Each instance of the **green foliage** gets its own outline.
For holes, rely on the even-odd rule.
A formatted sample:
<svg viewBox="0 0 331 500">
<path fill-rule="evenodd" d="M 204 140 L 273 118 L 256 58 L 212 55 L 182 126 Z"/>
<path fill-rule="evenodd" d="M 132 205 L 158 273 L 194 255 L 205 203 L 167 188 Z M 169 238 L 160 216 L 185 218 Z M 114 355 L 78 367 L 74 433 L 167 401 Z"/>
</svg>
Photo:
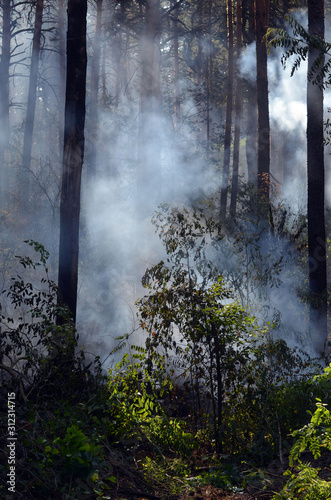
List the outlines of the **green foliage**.
<svg viewBox="0 0 331 500">
<path fill-rule="evenodd" d="M 38 254 L 39 260 L 34 260 L 29 257 L 18 257 L 21 266 L 32 274 L 35 280 L 38 276 L 37 271 L 42 270 L 38 285 L 34 285 L 19 275 L 12 279 L 12 283 L 8 290 L 2 292 L 9 298 L 11 310 L 1 311 L 0 319 L 1 323 L 0 334 L 1 358 L 1 368 L 9 374 L 7 386 L 8 390 L 20 388 L 23 399 L 27 398 L 26 390 L 30 387 L 36 389 L 38 382 L 42 384 L 58 370 L 59 374 L 64 368 L 60 361 L 72 353 L 76 343 L 76 334 L 71 324 L 69 310 L 57 302 L 57 286 L 48 276 L 47 260 L 49 255 L 42 245 L 34 241 L 25 241 Z M 56 357 L 59 362 L 57 368 L 52 362 Z"/>
<path fill-rule="evenodd" d="M 300 66 L 302 62 L 308 58 L 308 53 L 312 48 L 316 50 L 318 54 L 310 68 L 308 75 L 308 80 L 324 88 L 331 84 L 331 79 L 330 73 L 331 65 L 331 44 L 327 42 L 319 36 L 309 34 L 307 30 L 290 15 L 286 15 L 285 18 L 290 25 L 292 32 L 290 33 L 285 30 L 272 28 L 268 29 L 266 37 L 268 48 L 274 47 L 275 48 L 280 47 L 286 50 L 280 59 L 285 69 L 288 60 L 295 55 L 294 63 L 292 64 L 291 77 Z"/>
<path fill-rule="evenodd" d="M 165 451 L 186 455 L 190 453 L 194 446 L 194 440 L 192 435 L 183 429 L 184 423 L 176 419 L 169 419 L 162 407 L 159 400 L 163 395 L 165 391 L 171 389 L 171 382 L 165 374 L 163 367 L 163 360 L 160 355 L 158 369 L 150 371 L 148 361 L 145 356 L 145 349 L 133 345 L 132 350 L 137 351 L 133 355 L 133 362 L 130 362 L 128 353 L 124 355 L 122 361 L 109 371 L 109 380 L 108 384 L 110 411 L 110 431 L 114 439 L 124 442 L 129 442 L 136 446 L 140 443 L 148 444 L 162 456 Z"/>
<path fill-rule="evenodd" d="M 66 476 L 71 476 L 72 474 L 86 476 L 97 464 L 97 457 L 100 451 L 100 447 L 93 442 L 91 443 L 88 437 L 82 432 L 77 425 L 72 425 L 67 428 L 64 438 L 59 437 L 53 440 L 53 446 L 49 445 L 45 446 L 45 457 L 48 464 L 52 465 L 53 461 L 53 457 L 58 455 L 62 460 L 62 473 Z"/>
<path fill-rule="evenodd" d="M 272 234 L 268 235 L 264 227 L 260 227 L 257 221 L 237 222 L 237 229 L 231 243 L 235 258 L 240 264 L 240 277 L 236 278 L 237 273 L 234 268 L 231 276 L 231 262 L 227 260 L 228 268 L 226 277 L 220 276 L 211 247 L 219 253 L 228 243 L 219 225 L 213 223 L 203 211 L 182 209 L 165 205 L 156 215 L 154 221 L 167 252 L 167 260 L 161 262 L 147 271 L 142 281 L 149 294 L 138 302 L 141 326 L 148 334 L 146 341 L 146 353 L 151 367 L 155 366 L 154 355 L 163 354 L 167 372 L 184 381 L 189 388 L 191 400 L 189 413 L 193 416 L 195 428 L 204 427 L 213 435 L 216 448 L 236 453 L 248 450 L 262 461 L 277 455 L 281 457 L 289 447 L 287 436 L 298 424 L 298 405 L 304 400 L 309 408 L 312 399 L 307 389 L 306 379 L 308 374 L 314 373 L 314 363 L 305 353 L 290 349 L 283 340 L 272 341 L 272 336 L 259 328 L 257 323 L 235 299 L 235 293 L 253 280 L 251 272 L 254 268 L 257 288 L 279 286 L 282 266 L 292 257 L 291 252 L 285 255 L 278 252 L 269 268 L 263 267 L 265 253 L 272 252 L 280 237 L 288 233 L 288 240 L 292 242 L 290 230 L 286 226 L 286 213 L 272 213 Z M 298 239 L 303 229 L 301 224 L 294 233 L 293 238 Z M 235 291 L 229 286 L 229 282 L 236 285 Z"/>
<path fill-rule="evenodd" d="M 299 463 L 294 474 L 289 472 L 285 474 L 290 477 L 286 485 L 279 494 L 274 495 L 273 500 L 329 500 L 331 496 L 331 486 L 330 482 L 322 479 L 318 476 L 319 469 L 314 468 L 307 464 L 303 464 Z"/>
<path fill-rule="evenodd" d="M 274 496 L 274 500 L 287 499 L 299 500 L 301 499 L 316 500 L 314 499 L 327 500 L 331 495 L 331 485 L 330 481 L 324 479 L 319 476 L 320 469 L 313 467 L 309 464 L 303 464 L 300 460 L 300 456 L 304 451 L 309 450 L 315 459 L 320 457 L 323 450 L 331 450 L 331 414 L 326 405 L 318 397 L 317 399 L 315 412 L 311 414 L 310 422 L 300 429 L 296 430 L 292 434 L 296 441 L 291 450 L 289 464 L 295 469 L 289 470 L 284 474 L 289 477 L 289 479 L 280 494 Z M 318 385 L 321 384 L 324 389 L 326 384 L 330 385 L 331 373 L 331 365 L 325 369 L 323 374 L 314 377 L 313 382 Z"/>
</svg>

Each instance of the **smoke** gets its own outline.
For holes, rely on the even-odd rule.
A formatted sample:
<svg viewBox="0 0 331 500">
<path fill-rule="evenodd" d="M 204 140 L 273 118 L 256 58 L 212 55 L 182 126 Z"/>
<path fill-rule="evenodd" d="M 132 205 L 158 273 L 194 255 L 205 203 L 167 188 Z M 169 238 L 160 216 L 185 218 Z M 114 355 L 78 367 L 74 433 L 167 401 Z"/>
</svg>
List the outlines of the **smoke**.
<svg viewBox="0 0 331 500">
<path fill-rule="evenodd" d="M 205 110 L 193 94 L 195 74 L 190 71 L 181 75 L 175 90 L 180 94 L 180 117 L 174 122 L 174 89 L 170 76 L 173 69 L 166 67 L 161 75 L 162 103 L 143 117 L 139 99 L 141 80 L 141 62 L 138 56 L 139 40 L 129 40 L 129 31 L 118 30 L 111 40 L 112 50 L 108 50 L 102 68 L 97 137 L 97 144 L 87 133 L 82 196 L 82 209 L 78 312 L 78 330 L 85 350 L 105 358 L 116 345 L 116 337 L 134 332 L 129 342 L 143 344 L 144 338 L 138 328 L 135 301 L 146 293 L 140 281 L 146 269 L 167 256 L 150 220 L 154 212 L 161 203 L 183 204 L 190 207 L 200 200 L 207 200 L 217 205 L 221 177 L 222 139 L 220 132 L 223 125 L 219 103 L 211 102 L 210 127 L 218 139 L 217 148 L 208 152 L 202 147 L 206 138 Z M 32 196 L 35 215 L 27 224 L 21 216 L 17 225 L 21 236 L 27 239 L 31 236 L 52 250 L 53 260 L 52 269 L 56 268 L 56 244 L 58 237 L 59 182 L 61 171 L 61 133 L 56 125 L 59 118 L 59 60 L 55 51 L 44 51 L 41 62 L 37 114 L 32 167 L 35 181 Z M 272 154 L 272 173 L 280 185 L 281 196 L 295 213 L 305 210 L 306 188 L 306 69 L 304 64 L 291 79 L 289 66 L 284 72 L 280 62 L 281 50 L 272 53 L 268 64 Z M 271 319 L 275 310 L 281 312 L 283 331 L 298 330 L 298 319 L 306 317 L 304 307 L 297 298 L 293 283 L 301 284 L 303 275 L 291 276 L 292 264 L 283 265 L 279 278 L 282 284 L 264 289 L 267 299 L 260 300 L 257 287 L 253 303 L 261 324 Z M 11 108 L 12 146 L 14 151 L 21 149 L 25 104 Z M 232 242 L 216 259 L 223 272 L 241 277 L 240 260 L 235 259 Z M 256 71 L 255 43 L 244 49 L 239 65 L 243 78 L 254 82 Z M 20 103 L 26 101 L 28 71 L 11 79 L 13 101 Z M 15 185 L 21 153 L 15 153 L 10 176 L 11 186 Z M 286 249 L 277 237 L 273 244 L 273 259 L 277 260 Z M 94 20 L 91 11 L 88 19 L 89 39 L 93 39 Z M 241 173 L 246 175 L 246 163 L 242 146 Z M 95 159 L 96 176 L 90 174 L 92 158 Z M 45 48 L 51 44 L 51 35 L 45 33 Z M 261 249 L 270 248 L 270 242 L 260 240 Z M 105 11 L 106 21 L 110 26 L 113 14 Z M 246 290 L 254 285 L 253 274 L 247 281 Z M 129 47 L 131 42 L 133 49 L 125 56 L 125 44 Z M 10 233 L 10 224 L 6 216 L 6 234 Z M 307 328 L 302 319 L 299 328 L 303 332 Z M 330 106 L 329 95 L 324 102 Z M 29 50 L 29 38 L 24 49 Z M 203 45 L 206 54 L 211 50 Z M 297 340 L 294 332 L 292 342 Z"/>
<path fill-rule="evenodd" d="M 83 223 L 84 243 L 81 254 L 80 290 L 78 316 L 81 339 L 87 350 L 106 356 L 116 344 L 114 337 L 133 332 L 132 343 L 143 343 L 142 333 L 138 329 L 135 301 L 146 293 L 139 282 L 146 269 L 167 257 L 150 219 L 157 206 L 167 202 L 190 206 L 198 200 L 216 198 L 220 175 L 208 157 L 201 154 L 201 146 L 198 139 L 201 116 L 201 110 L 188 90 L 192 83 L 182 78 L 180 87 L 187 92 L 182 98 L 181 109 L 182 119 L 179 127 L 173 127 L 172 111 L 163 106 L 142 116 L 138 100 L 140 82 L 137 67 L 132 69 L 134 93 L 120 97 L 117 107 L 100 113 L 99 141 L 97 148 L 97 178 L 91 180 L 87 175 L 84 182 Z M 295 214 L 289 216 L 288 224 L 296 219 L 295 213 L 305 210 L 306 144 L 306 68 L 304 64 L 293 77 L 280 65 L 281 49 L 270 55 L 268 64 L 272 155 L 272 173 L 279 183 L 282 198 Z M 307 330 L 305 307 L 297 297 L 296 292 L 305 278 L 291 259 L 285 260 L 277 274 L 278 284 L 266 284 L 263 290 L 254 284 L 254 272 L 247 277 L 245 294 L 254 289 L 251 296 L 252 310 L 263 324 L 279 316 L 281 325 L 276 335 L 286 335 L 291 344 L 306 342 L 302 337 Z M 270 236 L 268 242 L 261 237 L 259 251 L 264 262 L 270 259 L 268 266 L 271 274 L 273 264 L 288 252 L 288 242 L 277 236 L 271 243 Z M 217 258 L 219 267 L 234 283 L 240 274 L 241 259 L 234 256 L 232 243 Z M 256 63 L 255 43 L 245 49 L 240 62 L 241 73 L 244 78 L 254 80 Z M 144 135 L 140 135 L 141 119 L 145 120 Z M 111 67 L 111 72 L 115 75 L 116 68 Z M 284 161 L 283 168 L 276 163 Z"/>
</svg>

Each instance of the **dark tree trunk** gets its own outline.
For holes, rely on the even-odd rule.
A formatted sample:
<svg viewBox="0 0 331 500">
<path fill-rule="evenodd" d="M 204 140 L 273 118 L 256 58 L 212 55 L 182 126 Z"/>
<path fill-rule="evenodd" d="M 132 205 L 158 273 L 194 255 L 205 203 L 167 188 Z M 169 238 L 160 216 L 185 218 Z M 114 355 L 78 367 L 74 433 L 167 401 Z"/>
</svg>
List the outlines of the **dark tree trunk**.
<svg viewBox="0 0 331 500">
<path fill-rule="evenodd" d="M 7 200 L 7 173 L 5 170 L 5 152 L 8 145 L 9 137 L 9 78 L 11 33 L 11 0 L 3 0 L 2 5 L 2 47 L 0 71 L 0 122 L 1 126 L 0 143 L 0 193 L 1 197 L 0 202 L 0 207 L 5 207 Z"/>
<path fill-rule="evenodd" d="M 85 98 L 86 90 L 86 67 L 87 63 L 86 46 L 86 26 L 87 0 L 68 0 L 68 9 L 67 52 L 67 69 L 65 115 L 64 152 L 63 156 L 61 201 L 60 210 L 60 237 L 59 260 L 59 276 L 58 281 L 60 300 L 69 307 L 74 324 L 76 317 L 78 270 L 79 234 L 81 176 L 84 153 Z"/>
<path fill-rule="evenodd" d="M 312 331 L 312 341 L 319 353 L 325 352 L 327 347 L 327 281 L 326 258 L 325 216 L 324 197 L 325 182 L 324 163 L 323 128 L 323 90 L 317 85 L 308 82 L 307 87 L 307 149 L 308 171 L 308 241 L 309 263 L 309 279 L 311 298 L 310 320 Z M 309 33 L 324 38 L 324 0 L 308 0 L 308 25 Z M 319 54 L 319 50 L 311 45 L 308 57 L 308 71 Z"/>
<path fill-rule="evenodd" d="M 88 174 L 91 176 L 95 175 L 96 170 L 97 152 L 98 126 L 98 104 L 99 90 L 100 70 L 101 48 L 101 37 L 102 15 L 103 0 L 96 0 L 96 17 L 95 36 L 93 46 L 93 56 L 91 72 L 91 87 L 90 92 L 89 115 L 89 150 L 90 152 L 88 160 Z"/>
<path fill-rule="evenodd" d="M 232 0 L 227 0 L 227 12 L 228 34 L 228 71 L 227 94 L 226 116 L 224 144 L 224 154 L 223 169 L 221 191 L 220 215 L 223 220 L 226 216 L 228 188 L 230 163 L 231 141 L 232 122 L 233 100 L 233 80 L 234 76 L 233 47 L 233 23 L 232 4 Z"/>
<path fill-rule="evenodd" d="M 256 36 L 257 90 L 258 124 L 258 150 L 257 157 L 258 177 L 257 181 L 258 193 L 265 211 L 265 207 L 269 205 L 270 171 L 270 135 L 269 112 L 268 85 L 267 62 L 267 51 L 266 44 L 262 41 L 265 35 L 268 27 L 269 7 L 269 0 L 255 0 L 255 30 Z"/>
<path fill-rule="evenodd" d="M 254 81 L 247 79 L 246 82 L 247 91 L 246 98 L 246 125 L 245 129 L 246 141 L 246 157 L 248 173 L 248 180 L 250 184 L 256 185 L 257 179 L 257 105 L 256 84 L 256 80 Z M 254 0 L 246 0 L 246 7 L 248 11 L 248 29 L 247 38 L 248 44 L 253 43 L 255 38 L 254 2 Z"/>
<path fill-rule="evenodd" d="M 31 159 L 33 139 L 33 133 L 35 117 L 36 102 L 38 73 L 39 59 L 41 44 L 42 19 L 44 6 L 44 0 L 37 0 L 36 7 L 34 28 L 30 72 L 27 107 L 24 134 L 22 165 L 23 170 L 21 174 L 22 187 L 21 191 L 22 195 L 23 206 L 27 209 L 29 204 L 30 184 L 30 177 Z"/>
<path fill-rule="evenodd" d="M 235 218 L 237 201 L 238 187 L 239 166 L 240 146 L 240 139 L 242 112 L 242 79 L 240 73 L 239 66 L 237 69 L 235 101 L 235 124 L 234 141 L 233 164 L 232 189 L 231 192 L 230 213 Z M 237 38 L 237 63 L 239 64 L 242 46 L 242 7 L 241 0 L 237 0 L 236 21 L 237 26 L 236 30 Z"/>
</svg>

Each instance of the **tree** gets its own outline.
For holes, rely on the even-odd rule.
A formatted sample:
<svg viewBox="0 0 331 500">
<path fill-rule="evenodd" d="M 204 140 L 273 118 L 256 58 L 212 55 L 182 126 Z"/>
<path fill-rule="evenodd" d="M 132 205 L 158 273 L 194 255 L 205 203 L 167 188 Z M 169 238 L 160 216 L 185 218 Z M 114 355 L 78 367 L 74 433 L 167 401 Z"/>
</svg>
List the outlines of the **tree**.
<svg viewBox="0 0 331 500">
<path fill-rule="evenodd" d="M 86 68 L 87 64 L 86 43 L 86 28 L 87 0 L 69 0 L 68 7 L 67 54 L 67 69 L 65 115 L 64 148 L 62 170 L 62 184 L 60 210 L 60 236 L 58 281 L 60 301 L 69 307 L 74 324 L 76 319 L 78 271 L 79 237 L 80 203 L 81 177 L 84 154 L 85 97 L 86 93 Z"/>
<path fill-rule="evenodd" d="M 311 296 L 311 322 L 313 338 L 321 354 L 327 350 L 327 280 L 326 257 L 325 212 L 324 194 L 325 186 L 324 159 L 323 126 L 323 86 L 315 85 L 308 78 L 307 87 L 307 176 L 308 198 L 307 202 L 308 234 L 309 274 L 309 281 Z M 308 31 L 310 36 L 324 39 L 324 0 L 308 0 Z M 308 54 L 308 75 L 322 54 L 311 38 Z M 321 68 L 322 63 L 318 64 L 317 71 Z"/>
<path fill-rule="evenodd" d="M 229 302 L 234 296 L 223 277 L 218 274 L 219 270 L 207 256 L 207 240 L 211 239 L 216 246 L 222 239 L 219 224 L 201 211 L 195 210 L 191 213 L 186 209 L 164 206 L 162 211 L 155 215 L 154 222 L 167 252 L 167 262 L 162 261 L 146 271 L 142 283 L 150 292 L 138 302 L 142 327 L 149 335 L 146 341 L 146 352 L 150 359 L 150 372 L 155 367 L 155 356 L 164 355 L 166 367 L 171 371 L 171 366 L 176 366 L 177 373 L 190 381 L 191 389 L 197 399 L 204 396 L 206 391 L 211 402 L 212 426 L 217 451 L 222 452 L 224 439 L 224 409 L 229 396 L 236 384 L 242 384 L 249 359 L 249 349 L 258 330 L 255 320 L 249 317 L 244 309 L 236 302 Z"/>
<path fill-rule="evenodd" d="M 139 122 L 138 145 L 138 168 L 137 177 L 138 199 L 144 197 L 150 200 L 150 207 L 146 202 L 143 209 L 140 207 L 142 215 L 150 215 L 151 210 L 155 208 L 157 196 L 155 192 L 155 183 L 160 167 L 160 102 L 160 20 L 160 0 L 147 0 L 145 12 L 145 23 L 141 46 L 141 82 L 139 100 Z"/>
<path fill-rule="evenodd" d="M 326 354 L 328 341 L 327 326 L 327 278 L 326 255 L 325 206 L 324 138 L 323 133 L 324 128 L 323 115 L 323 88 L 331 84 L 331 61 L 330 56 L 331 44 L 324 41 L 324 0 L 309 0 L 308 5 L 308 31 L 290 16 L 286 16 L 294 32 L 290 34 L 283 30 L 270 30 L 268 34 L 269 46 L 286 48 L 281 60 L 284 67 L 291 56 L 296 56 L 292 66 L 291 77 L 303 61 L 308 57 L 307 88 L 307 206 L 308 233 L 308 263 L 310 298 L 310 325 L 314 344 L 321 355 Z M 324 55 L 328 55 L 326 61 Z"/>
<path fill-rule="evenodd" d="M 233 217 L 236 213 L 237 196 L 238 192 L 239 160 L 240 144 L 240 137 L 242 114 L 242 79 L 240 73 L 240 68 L 238 67 L 241 55 L 242 41 L 242 0 L 237 0 L 236 22 L 237 26 L 236 30 L 237 40 L 236 44 L 237 48 L 237 55 L 236 53 L 237 63 L 236 88 L 235 99 L 235 128 L 234 137 L 233 170 L 232 183 L 230 207 L 230 212 Z"/>
<path fill-rule="evenodd" d="M 229 176 L 230 162 L 231 139 L 232 121 L 233 102 L 234 64 L 233 57 L 233 27 L 232 0 L 227 0 L 227 12 L 228 34 L 228 58 L 227 93 L 226 116 L 225 128 L 224 145 L 224 154 L 223 169 L 221 193 L 220 216 L 224 219 L 226 215 Z"/>
<path fill-rule="evenodd" d="M 42 20 L 44 5 L 44 0 L 37 0 L 36 7 L 34 29 L 31 58 L 30 75 L 29 82 L 27 108 L 26 115 L 24 133 L 22 165 L 23 169 L 21 182 L 23 179 L 22 188 L 22 194 L 24 202 L 24 208 L 28 208 L 29 196 L 30 170 L 33 139 L 33 133 L 35 117 L 37 87 L 38 71 L 39 59 L 41 43 Z"/>
<path fill-rule="evenodd" d="M 269 110 L 268 83 L 267 60 L 267 50 L 266 45 L 263 39 L 267 31 L 269 15 L 269 0 L 255 0 L 255 25 L 256 47 L 257 95 L 258 117 L 258 143 L 257 166 L 257 176 L 258 174 L 257 184 L 258 192 L 262 200 L 264 205 L 269 203 L 269 192 L 270 184 L 269 180 L 270 172 L 270 133 Z"/>
<path fill-rule="evenodd" d="M 245 129 L 246 143 L 246 156 L 248 175 L 248 181 L 252 184 L 256 185 L 257 177 L 257 108 L 256 79 L 252 80 L 248 77 L 245 82 L 246 89 L 246 125 Z M 243 0 L 243 7 L 247 7 L 242 11 L 248 11 L 248 26 L 247 33 L 245 33 L 247 42 L 249 45 L 253 43 L 255 38 L 254 5 L 254 0 Z"/>
<path fill-rule="evenodd" d="M 88 173 L 92 176 L 96 171 L 96 163 L 97 157 L 96 153 L 97 149 L 98 127 L 98 102 L 99 90 L 100 68 L 101 46 L 101 38 L 102 16 L 103 0 L 96 0 L 96 13 L 95 36 L 93 43 L 93 55 L 91 73 L 90 101 L 89 106 L 89 141 L 92 147 L 89 157 Z"/>
</svg>

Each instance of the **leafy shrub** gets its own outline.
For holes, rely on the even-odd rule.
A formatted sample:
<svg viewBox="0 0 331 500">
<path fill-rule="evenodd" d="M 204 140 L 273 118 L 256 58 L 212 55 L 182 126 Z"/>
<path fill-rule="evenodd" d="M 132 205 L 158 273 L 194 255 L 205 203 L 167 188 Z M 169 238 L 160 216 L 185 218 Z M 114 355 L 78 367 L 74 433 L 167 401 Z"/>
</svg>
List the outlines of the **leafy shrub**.
<svg viewBox="0 0 331 500">
<path fill-rule="evenodd" d="M 115 439 L 126 443 L 128 439 L 132 440 L 133 444 L 146 443 L 163 455 L 165 451 L 170 451 L 185 454 L 189 453 L 194 447 L 194 441 L 192 435 L 183 430 L 184 423 L 174 419 L 169 419 L 159 402 L 165 391 L 171 387 L 171 383 L 164 371 L 162 355 L 158 357 L 158 369 L 150 371 L 146 352 L 142 347 L 132 346 L 134 351 L 132 363 L 128 354 L 124 355 L 122 361 L 109 371 L 109 380 L 108 385 L 110 410 L 110 431 Z"/>
<path fill-rule="evenodd" d="M 309 450 L 315 459 L 321 457 L 322 451 L 327 450 L 331 451 L 331 414 L 326 405 L 318 397 L 317 399 L 315 412 L 311 416 L 310 422 L 302 428 L 294 431 L 292 435 L 297 439 L 291 450 L 290 457 L 290 465 L 295 470 L 289 470 L 284 474 L 290 478 L 281 492 L 273 497 L 276 500 L 281 500 L 285 499 L 294 500 L 326 500 L 330 498 L 331 494 L 331 485 L 330 481 L 322 479 L 319 475 L 320 468 L 316 468 L 307 463 L 305 464 L 300 461 L 300 456 L 304 451 Z M 323 388 L 330 386 L 331 374 L 331 366 L 324 368 L 324 373 L 314 377 L 312 385 L 317 384 Z"/>
<path fill-rule="evenodd" d="M 8 290 L 2 291 L 10 300 L 11 311 L 1 311 L 0 320 L 0 368 L 6 372 L 8 376 L 5 385 L 8 390 L 20 390 L 23 399 L 27 399 L 30 387 L 36 390 L 38 385 L 44 385 L 49 379 L 63 376 L 68 355 L 72 358 L 72 354 L 76 344 L 76 333 L 70 321 L 70 314 L 68 308 L 58 304 L 57 291 L 57 285 L 49 278 L 47 264 L 49 254 L 42 245 L 34 241 L 25 241 L 38 255 L 40 259 L 35 261 L 29 257 L 18 257 L 21 266 L 35 278 L 38 277 L 37 271 L 41 271 L 38 284 L 34 285 L 19 275 L 12 279 L 12 283 Z M 56 357 L 57 362 L 53 363 Z"/>
</svg>

